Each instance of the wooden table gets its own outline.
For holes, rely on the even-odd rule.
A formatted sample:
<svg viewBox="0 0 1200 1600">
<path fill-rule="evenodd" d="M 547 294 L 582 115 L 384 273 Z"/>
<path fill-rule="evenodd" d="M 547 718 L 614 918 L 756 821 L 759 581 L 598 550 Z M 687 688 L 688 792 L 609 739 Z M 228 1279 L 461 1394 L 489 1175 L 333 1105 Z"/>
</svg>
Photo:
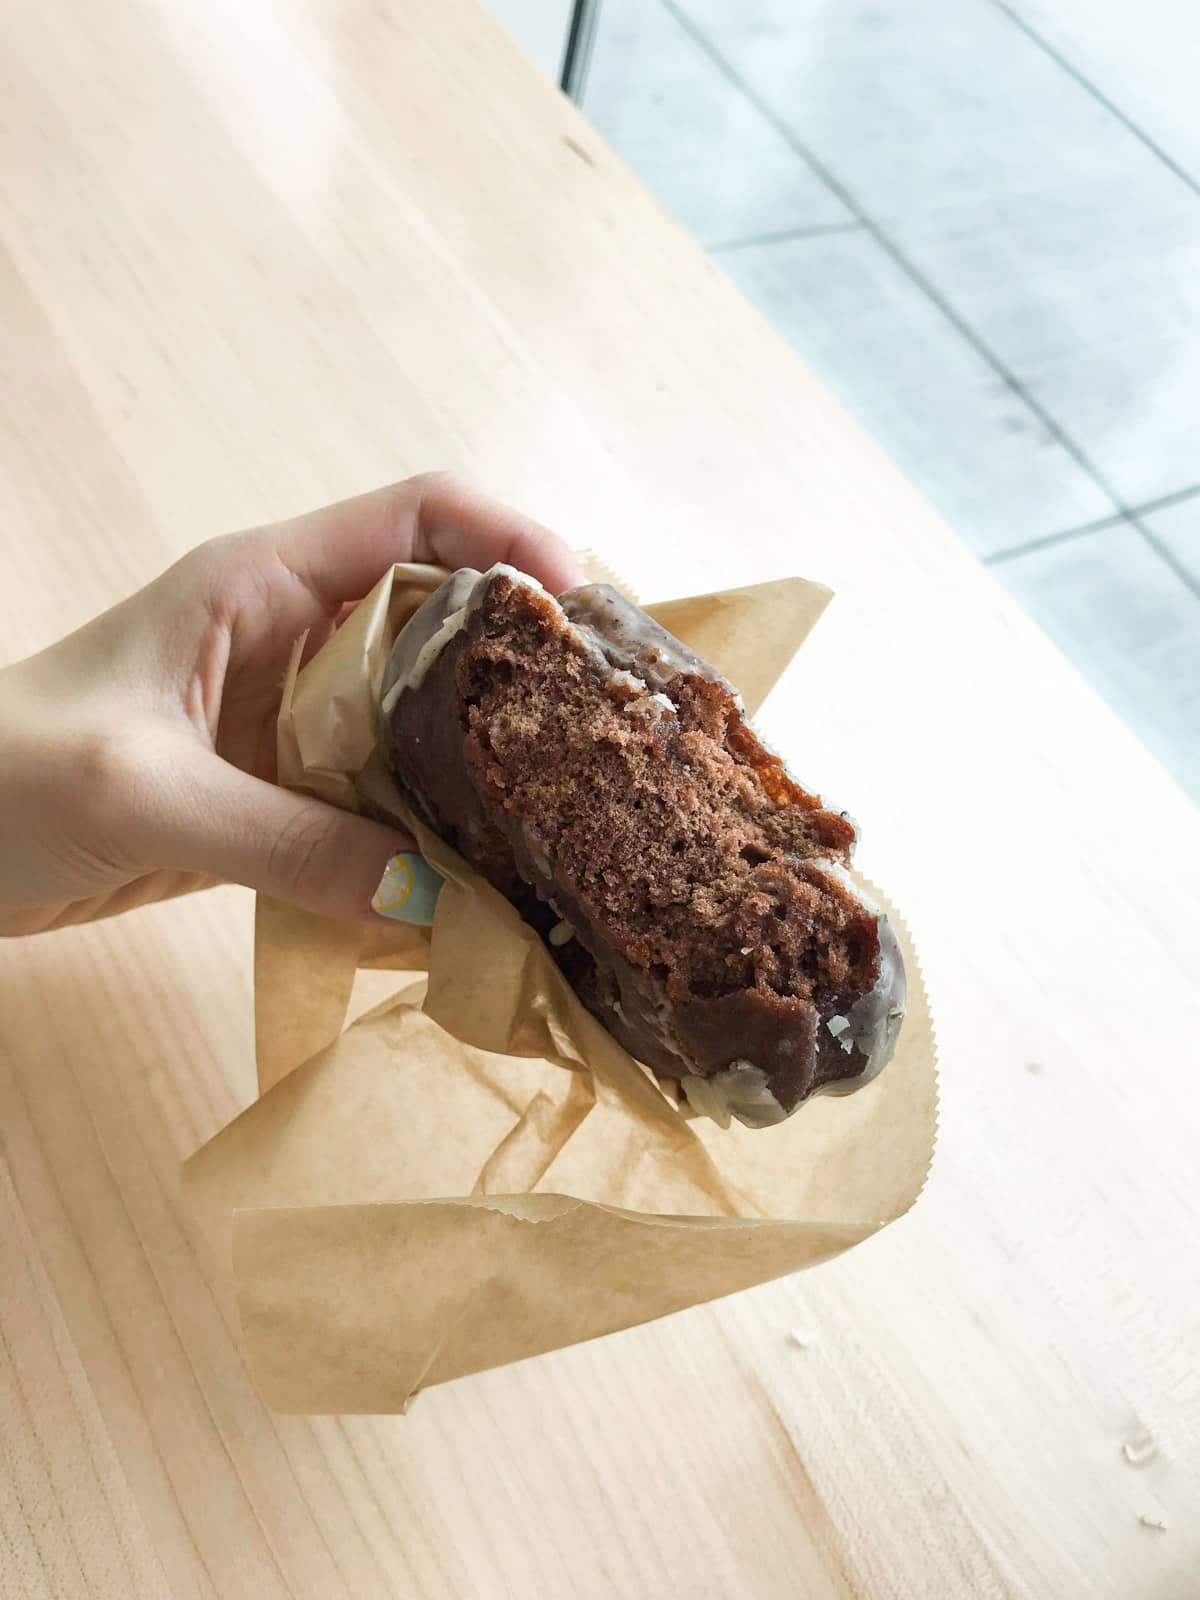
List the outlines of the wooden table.
<svg viewBox="0 0 1200 1600">
<path fill-rule="evenodd" d="M 840 594 L 763 718 L 768 733 L 865 821 L 862 864 L 904 907 L 921 945 L 939 1027 L 944 1080 L 939 1152 L 928 1191 L 909 1218 L 826 1268 L 611 1339 L 428 1392 L 404 1419 L 278 1418 L 264 1411 L 187 1227 L 177 1164 L 252 1098 L 249 895 L 232 889 L 0 949 L 0 1593 L 6 1596 L 432 1597 L 1193 1596 L 1200 1594 L 1200 1010 L 1198 813 L 591 131 L 468 0 L 44 0 L 7 8 L 0 40 L 0 638 L 9 659 L 50 641 L 211 533 L 283 515 L 433 465 L 457 467 L 603 554 L 651 596 L 801 571 Z"/>
</svg>

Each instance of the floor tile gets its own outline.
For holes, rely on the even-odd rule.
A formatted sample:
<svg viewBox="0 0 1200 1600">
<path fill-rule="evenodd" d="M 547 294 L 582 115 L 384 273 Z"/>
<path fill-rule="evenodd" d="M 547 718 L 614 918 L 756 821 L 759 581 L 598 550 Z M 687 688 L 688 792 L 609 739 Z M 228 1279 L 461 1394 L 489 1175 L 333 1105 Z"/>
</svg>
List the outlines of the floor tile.
<svg viewBox="0 0 1200 1600">
<path fill-rule="evenodd" d="M 599 131 L 685 227 L 704 244 L 850 220 L 847 211 L 769 122 L 736 90 L 657 0 L 604 0 L 582 106 Z"/>
<path fill-rule="evenodd" d="M 1195 0 L 1140 0 L 1136 7 L 1121 0 L 1007 0 L 1008 8 L 1134 123 L 1172 160 L 1200 184 L 1200 119 L 1196 112 L 1197 86 L 1200 82 L 1200 15 Z"/>
<path fill-rule="evenodd" d="M 1126 525 L 1083 536 L 998 563 L 992 570 L 1187 791 L 1200 800 L 1200 601 L 1133 526 Z"/>
<path fill-rule="evenodd" d="M 1200 330 L 1193 317 L 1174 332 L 1137 344 L 1100 345 L 1061 360 L 1030 364 L 1021 376 L 1026 388 L 1054 417 L 1061 419 L 1072 439 L 1098 468 L 1117 496 L 1127 505 L 1180 490 L 1195 480 L 1200 456 Z M 1196 282 L 1200 287 L 1200 257 Z"/>
<path fill-rule="evenodd" d="M 837 234 L 722 252 L 716 261 L 793 344 L 801 356 L 981 556 L 1043 534 L 1102 518 L 1115 509 L 1024 405 L 870 237 L 864 234 Z"/>
<path fill-rule="evenodd" d="M 749 0 L 735 9 L 721 0 L 667 0 L 678 4 L 742 78 L 897 244 L 914 268 L 1051 412 L 1127 504 L 1185 487 L 1195 479 L 1200 433 L 1194 397 L 1200 390 L 1200 201 L 1190 187 L 988 0 L 843 0 Z M 1172 43 L 1169 37 L 1143 46 L 1155 58 Z"/>
<path fill-rule="evenodd" d="M 1153 514 L 1144 515 L 1139 519 L 1162 544 L 1200 590 L 1200 494 Z"/>
</svg>

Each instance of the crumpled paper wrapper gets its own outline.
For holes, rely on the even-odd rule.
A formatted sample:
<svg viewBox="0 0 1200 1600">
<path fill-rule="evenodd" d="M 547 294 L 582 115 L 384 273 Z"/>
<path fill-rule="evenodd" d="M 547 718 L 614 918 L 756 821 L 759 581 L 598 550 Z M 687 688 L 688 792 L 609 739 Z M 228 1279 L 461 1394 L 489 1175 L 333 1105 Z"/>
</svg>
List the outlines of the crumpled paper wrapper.
<svg viewBox="0 0 1200 1600">
<path fill-rule="evenodd" d="M 507 902 L 409 812 L 377 755 L 376 720 L 383 670 L 398 627 L 445 574 L 437 568 L 397 565 L 307 665 L 298 640 L 284 690 L 278 733 L 280 782 L 407 828 L 445 879 L 432 930 L 388 922 L 359 928 L 331 924 L 259 897 L 255 926 L 256 1038 L 260 1099 L 185 1163 L 184 1184 L 191 1211 L 231 1278 L 255 1380 L 268 1405 L 285 1412 L 399 1412 L 421 1388 L 618 1330 L 831 1259 L 902 1215 L 919 1195 L 931 1160 L 937 1114 L 933 1029 L 913 946 L 890 906 L 907 964 L 910 1006 L 893 1063 L 871 1084 L 847 1097 L 817 1097 L 776 1128 L 727 1130 L 683 1114 L 576 999 L 538 938 Z M 832 596 L 822 586 L 795 579 L 649 606 L 649 611 L 738 684 L 752 716 Z M 360 967 L 395 971 L 396 990 L 342 1031 Z"/>
</svg>

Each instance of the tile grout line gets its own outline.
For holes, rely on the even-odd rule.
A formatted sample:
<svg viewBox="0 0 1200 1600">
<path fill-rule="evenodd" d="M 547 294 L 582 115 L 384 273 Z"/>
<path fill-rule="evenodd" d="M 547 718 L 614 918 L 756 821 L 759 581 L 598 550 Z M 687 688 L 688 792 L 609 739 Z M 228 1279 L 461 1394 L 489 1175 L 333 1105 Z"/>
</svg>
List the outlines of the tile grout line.
<svg viewBox="0 0 1200 1600">
<path fill-rule="evenodd" d="M 992 7 L 1000 12 L 1040 50 L 1113 117 L 1182 182 L 1200 198 L 1200 182 L 1178 162 L 1078 68 L 1051 44 L 1005 0 L 988 0 Z"/>
<path fill-rule="evenodd" d="M 1022 385 L 1017 377 L 948 300 L 921 272 L 852 194 L 741 75 L 674 0 L 658 0 L 661 5 L 730 82 L 842 202 L 868 234 L 1035 417 L 1114 507 L 1114 514 L 1129 514 L 1119 495 L 1056 418 Z"/>
<path fill-rule="evenodd" d="M 983 564 L 990 568 L 1001 566 L 1016 559 L 1124 525 L 1132 520 L 1124 513 L 1116 513 L 1107 517 L 1072 528 L 1034 537 L 1014 546 L 990 553 L 982 558 Z"/>
<path fill-rule="evenodd" d="M 1003 551 L 995 552 L 982 558 L 982 564 L 990 570 L 1005 567 L 1009 562 L 1101 532 L 1126 527 L 1139 536 L 1153 554 L 1161 560 L 1190 593 L 1200 600 L 1200 582 L 1174 554 L 1166 544 L 1141 521 L 1137 513 L 1131 512 L 1104 519 L 1078 528 L 1040 537 Z"/>
<path fill-rule="evenodd" d="M 1128 514 L 1135 517 L 1147 514 L 1152 514 L 1185 502 L 1200 495 L 1200 483 L 1156 497 L 1129 508 Z"/>
<path fill-rule="evenodd" d="M 1112 515 L 1070 528 L 1039 536 L 991 553 L 981 558 L 985 566 L 1001 565 L 1010 560 L 1090 534 L 1108 530 L 1128 522 L 1153 543 L 1157 537 L 1143 528 L 1138 519 L 1200 496 L 1200 484 L 1169 493 Z"/>
<path fill-rule="evenodd" d="M 1156 534 L 1142 523 L 1136 515 L 1131 515 L 1130 520 L 1133 526 L 1150 548 L 1169 567 L 1185 586 L 1196 598 L 1200 600 L 1200 580 L 1193 575 Z"/>
<path fill-rule="evenodd" d="M 856 220 L 851 221 L 817 224 L 723 240 L 705 247 L 710 254 L 725 253 L 755 246 L 789 242 L 810 237 L 861 231 L 862 223 Z"/>
</svg>

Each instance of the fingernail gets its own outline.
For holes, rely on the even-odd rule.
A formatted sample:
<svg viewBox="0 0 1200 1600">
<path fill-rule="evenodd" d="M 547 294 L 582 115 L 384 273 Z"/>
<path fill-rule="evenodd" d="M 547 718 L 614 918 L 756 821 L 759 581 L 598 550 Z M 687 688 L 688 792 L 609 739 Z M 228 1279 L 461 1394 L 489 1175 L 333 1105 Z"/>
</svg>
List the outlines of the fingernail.
<svg viewBox="0 0 1200 1600">
<path fill-rule="evenodd" d="M 371 899 L 371 908 L 383 917 L 414 924 L 429 925 L 433 923 L 434 909 L 444 879 L 416 852 L 397 852 L 390 857 L 381 880 Z"/>
</svg>

